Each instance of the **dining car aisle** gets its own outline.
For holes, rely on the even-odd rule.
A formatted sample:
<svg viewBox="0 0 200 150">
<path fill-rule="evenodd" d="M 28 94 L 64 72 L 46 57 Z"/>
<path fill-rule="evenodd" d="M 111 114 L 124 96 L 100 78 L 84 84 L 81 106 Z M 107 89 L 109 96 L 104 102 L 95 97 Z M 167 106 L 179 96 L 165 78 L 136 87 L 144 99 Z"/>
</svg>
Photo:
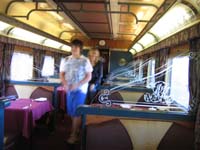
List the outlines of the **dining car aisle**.
<svg viewBox="0 0 200 150">
<path fill-rule="evenodd" d="M 54 149 L 61 150 L 79 150 L 80 148 L 80 144 L 76 145 L 68 145 L 68 144 L 64 142 L 64 139 L 69 136 L 70 132 L 71 122 L 69 118 L 70 117 L 65 116 L 65 118 L 63 122 L 61 114 L 57 114 L 56 124 L 56 128 L 54 132 L 52 133 L 51 134 L 45 126 L 39 126 L 39 127 L 35 129 L 32 139 L 32 150 L 56 150 Z M 27 143 L 25 144 L 23 139 L 21 141 L 18 146 L 18 149 L 21 150 L 26 150 L 28 149 L 28 145 Z M 24 144 L 27 145 L 27 146 L 24 146 Z"/>
</svg>

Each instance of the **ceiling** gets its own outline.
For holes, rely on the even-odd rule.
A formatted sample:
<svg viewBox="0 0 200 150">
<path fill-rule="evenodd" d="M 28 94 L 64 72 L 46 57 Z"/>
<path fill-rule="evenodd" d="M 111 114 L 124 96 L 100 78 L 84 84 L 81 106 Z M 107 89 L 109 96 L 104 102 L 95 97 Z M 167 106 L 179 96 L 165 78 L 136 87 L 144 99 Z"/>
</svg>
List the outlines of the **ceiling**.
<svg viewBox="0 0 200 150">
<path fill-rule="evenodd" d="M 65 41 L 70 42 L 72 39 L 77 38 L 81 39 L 85 42 L 87 47 L 92 47 L 98 44 L 98 41 L 102 39 L 106 40 L 107 46 L 110 48 L 116 49 L 127 50 L 134 42 L 148 27 L 153 25 L 165 12 L 176 0 L 24 0 L 1 0 L 0 13 L 7 15 L 7 16 L 12 17 L 22 22 L 58 38 Z"/>
<path fill-rule="evenodd" d="M 85 32 L 87 36 L 91 38 L 102 39 L 126 40 L 133 41 L 137 35 L 138 35 L 151 19 L 152 17 L 163 3 L 165 0 L 143 0 L 139 1 L 137 0 L 133 1 L 127 0 L 95 0 L 97 1 L 89 0 L 54 0 L 55 3 L 62 8 L 67 15 L 77 24 L 78 24 L 81 29 Z"/>
</svg>

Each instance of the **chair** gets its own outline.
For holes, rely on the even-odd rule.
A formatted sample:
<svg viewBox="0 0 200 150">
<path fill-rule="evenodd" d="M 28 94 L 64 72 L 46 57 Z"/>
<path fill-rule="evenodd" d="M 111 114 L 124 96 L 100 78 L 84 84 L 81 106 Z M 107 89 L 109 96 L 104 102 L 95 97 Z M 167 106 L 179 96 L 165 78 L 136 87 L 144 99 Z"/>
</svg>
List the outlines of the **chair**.
<svg viewBox="0 0 200 150">
<path fill-rule="evenodd" d="M 86 132 L 86 149 L 89 150 L 131 150 L 133 149 L 132 143 L 130 138 L 126 130 L 121 122 L 117 119 L 112 119 L 114 120 L 111 120 L 96 124 L 91 124 L 87 126 Z"/>
<path fill-rule="evenodd" d="M 40 87 L 39 87 L 33 91 L 30 97 L 32 99 L 34 99 L 42 97 L 46 97 L 48 100 L 52 102 L 53 96 L 53 95 L 52 91 L 50 91 L 44 88 Z"/>
</svg>

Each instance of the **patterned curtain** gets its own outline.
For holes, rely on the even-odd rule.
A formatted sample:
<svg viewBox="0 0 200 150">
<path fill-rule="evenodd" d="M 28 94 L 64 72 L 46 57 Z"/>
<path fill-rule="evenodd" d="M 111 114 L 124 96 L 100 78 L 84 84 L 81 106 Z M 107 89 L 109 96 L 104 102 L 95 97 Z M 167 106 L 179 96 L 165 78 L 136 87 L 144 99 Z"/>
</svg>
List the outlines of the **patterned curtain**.
<svg viewBox="0 0 200 150">
<path fill-rule="evenodd" d="M 55 64 L 55 73 L 54 71 L 55 75 L 58 75 L 59 71 L 60 61 L 61 63 L 61 58 L 63 57 L 61 53 L 56 53 L 54 54 Z"/>
<path fill-rule="evenodd" d="M 191 114 L 196 115 L 195 132 L 195 149 L 198 150 L 200 149 L 200 37 L 199 39 L 195 39 L 190 41 L 190 52 L 191 50 L 190 57 L 189 74 L 189 82 L 190 100 L 190 113 L 193 113 Z"/>
<path fill-rule="evenodd" d="M 5 92 L 6 80 L 10 80 L 10 70 L 11 62 L 14 50 L 14 45 L 12 44 L 2 44 L 1 42 L 0 47 L 0 75 L 1 73 L 0 80 L 0 96 L 4 96 L 5 94 Z"/>
<path fill-rule="evenodd" d="M 3 74 L 4 66 L 3 68 L 4 60 L 4 56 L 3 58 L 4 54 L 3 52 L 5 51 L 3 51 L 4 45 L 3 43 L 0 43 L 0 96 L 4 95 L 2 93 L 4 88 L 3 83 L 3 76 L 4 72 Z"/>
<path fill-rule="evenodd" d="M 170 49 L 168 48 L 164 48 L 156 52 L 155 53 L 155 66 L 156 70 L 155 72 L 157 73 L 165 69 L 166 69 L 167 66 L 165 65 L 167 62 L 168 56 L 169 58 L 169 53 Z M 164 81 L 165 79 L 165 74 L 163 74 L 161 75 L 156 77 L 156 81 Z"/>
<path fill-rule="evenodd" d="M 33 50 L 34 64 L 34 78 L 41 78 L 42 76 L 41 72 L 42 70 L 43 65 L 46 51 L 42 50 L 35 49 Z"/>
<path fill-rule="evenodd" d="M 143 77 L 147 77 L 148 73 L 148 64 L 144 66 L 143 71 Z M 150 54 L 145 54 L 147 55 L 142 56 L 142 61 L 144 62 L 148 60 L 150 56 L 148 55 Z M 146 83 L 145 82 L 145 84 L 146 84 Z"/>
</svg>

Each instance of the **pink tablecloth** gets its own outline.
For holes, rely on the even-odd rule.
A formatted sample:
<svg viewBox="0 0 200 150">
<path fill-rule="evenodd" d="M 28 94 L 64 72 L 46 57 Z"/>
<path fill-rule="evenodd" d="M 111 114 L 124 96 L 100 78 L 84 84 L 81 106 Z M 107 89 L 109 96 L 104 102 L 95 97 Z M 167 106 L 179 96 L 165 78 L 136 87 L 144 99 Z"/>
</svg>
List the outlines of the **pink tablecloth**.
<svg viewBox="0 0 200 150">
<path fill-rule="evenodd" d="M 58 98 L 57 96 L 58 102 L 58 108 L 64 111 L 66 111 L 66 93 L 65 89 L 61 86 L 57 88 L 57 94 Z"/>
<path fill-rule="evenodd" d="M 35 121 L 41 118 L 44 114 L 53 110 L 53 106 L 52 105 L 49 101 L 37 102 L 33 100 L 29 99 L 19 99 L 15 101 L 11 101 L 11 105 L 5 109 L 5 130 L 9 132 L 21 132 L 24 137 L 29 138 L 31 134 L 32 128 L 34 128 L 36 124 L 35 125 Z"/>
</svg>

